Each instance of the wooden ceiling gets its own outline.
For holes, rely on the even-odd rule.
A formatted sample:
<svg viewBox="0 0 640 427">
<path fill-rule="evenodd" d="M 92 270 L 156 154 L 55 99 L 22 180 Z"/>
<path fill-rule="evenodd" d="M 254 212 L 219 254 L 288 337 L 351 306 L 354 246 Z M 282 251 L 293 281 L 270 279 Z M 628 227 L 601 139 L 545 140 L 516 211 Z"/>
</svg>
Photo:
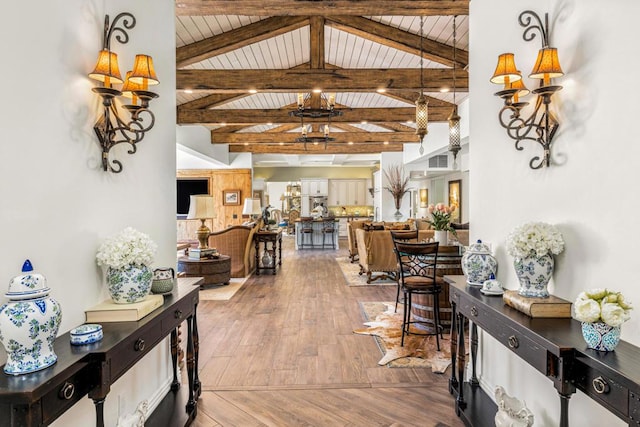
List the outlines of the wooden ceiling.
<svg viewBox="0 0 640 427">
<path fill-rule="evenodd" d="M 423 57 L 422 89 L 429 99 L 429 122 L 445 122 L 453 107 L 453 94 L 440 91 L 454 88 L 454 64 L 457 105 L 468 96 L 468 1 L 414 0 L 403 1 L 321 0 L 301 1 L 277 0 L 176 0 L 176 8 L 178 124 L 199 124 L 211 128 L 211 143 L 228 144 L 230 152 L 298 154 L 319 153 L 333 154 L 376 153 L 383 151 L 402 151 L 403 143 L 419 141 L 412 122 L 415 116 L 414 102 L 421 92 L 420 52 L 422 43 Z M 288 114 L 296 107 L 296 93 L 311 93 L 312 89 L 321 89 L 324 93 L 335 92 L 337 106 L 344 114 L 331 120 L 331 144 L 305 145 L 294 141 L 300 134 L 300 120 Z M 311 136 L 321 136 L 320 127 L 327 122 L 317 119 L 304 119 L 313 126 Z M 453 50 L 452 24 L 455 14 L 457 30 L 455 55 Z M 420 16 L 424 16 L 424 37 L 420 39 Z M 313 93 L 312 102 L 319 102 L 319 95 Z"/>
</svg>

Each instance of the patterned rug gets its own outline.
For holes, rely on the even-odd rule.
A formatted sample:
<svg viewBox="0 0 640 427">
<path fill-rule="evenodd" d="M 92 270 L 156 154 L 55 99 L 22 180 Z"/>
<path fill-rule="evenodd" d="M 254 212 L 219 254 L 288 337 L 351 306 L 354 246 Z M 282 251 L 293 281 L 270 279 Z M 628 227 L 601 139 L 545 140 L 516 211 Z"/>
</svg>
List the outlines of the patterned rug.
<svg viewBox="0 0 640 427">
<path fill-rule="evenodd" d="M 380 279 L 368 284 L 366 274 L 359 275 L 360 267 L 357 262 L 351 264 L 349 257 L 337 257 L 336 260 L 342 271 L 348 286 L 366 286 L 395 285 L 398 283 L 394 280 L 388 279 Z"/>
<path fill-rule="evenodd" d="M 247 278 L 231 278 L 228 285 L 207 285 L 202 289 L 200 290 L 199 295 L 200 300 L 217 300 L 219 301 L 230 300 L 235 294 L 242 286 L 246 282 Z"/>
<path fill-rule="evenodd" d="M 353 330 L 357 334 L 374 336 L 383 356 L 377 364 L 390 367 L 431 368 L 433 373 L 444 373 L 451 362 L 449 333 L 444 333 L 440 342 L 440 352 L 436 348 L 436 340 L 434 336 L 405 335 L 404 347 L 400 346 L 401 338 L 402 312 L 402 305 L 398 305 L 398 312 L 394 313 L 395 302 L 361 302 L 360 305 L 367 321 L 363 324 L 369 327 L 367 328 Z"/>
</svg>

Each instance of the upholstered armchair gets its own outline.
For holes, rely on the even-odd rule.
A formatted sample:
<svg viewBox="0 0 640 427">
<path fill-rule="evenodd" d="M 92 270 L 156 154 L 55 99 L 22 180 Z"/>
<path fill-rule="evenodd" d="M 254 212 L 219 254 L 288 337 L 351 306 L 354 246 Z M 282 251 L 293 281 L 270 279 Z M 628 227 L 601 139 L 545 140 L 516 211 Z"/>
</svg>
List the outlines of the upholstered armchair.
<svg viewBox="0 0 640 427">
<path fill-rule="evenodd" d="M 237 278 L 246 277 L 254 271 L 255 267 L 255 247 L 253 243 L 253 235 L 258 228 L 257 226 L 234 225 L 223 230 L 210 233 L 208 243 L 209 247 L 217 249 L 219 253 L 231 256 L 231 278 Z"/>
<path fill-rule="evenodd" d="M 362 229 L 364 224 L 371 221 L 369 220 L 353 220 L 347 222 L 347 228 L 348 248 L 350 261 L 353 262 L 357 261 L 358 257 L 357 240 L 355 231 L 358 229 Z"/>
</svg>

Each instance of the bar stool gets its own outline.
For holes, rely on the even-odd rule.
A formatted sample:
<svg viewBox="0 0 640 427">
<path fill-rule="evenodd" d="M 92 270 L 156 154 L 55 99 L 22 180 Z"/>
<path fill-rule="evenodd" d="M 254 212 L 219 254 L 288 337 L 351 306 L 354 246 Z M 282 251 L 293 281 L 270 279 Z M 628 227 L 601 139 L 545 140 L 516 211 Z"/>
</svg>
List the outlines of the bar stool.
<svg viewBox="0 0 640 427">
<path fill-rule="evenodd" d="M 300 217 L 300 229 L 298 245 L 299 248 L 311 247 L 312 248 L 314 247 L 313 236 L 313 217 Z"/>
<path fill-rule="evenodd" d="M 329 244 L 335 250 L 335 240 L 334 235 L 336 231 L 335 219 L 331 218 L 332 219 L 326 218 L 328 219 L 323 219 L 322 224 L 322 248 L 325 249 L 326 241 L 327 237 L 331 238 Z"/>
<path fill-rule="evenodd" d="M 394 241 L 395 252 L 398 260 L 402 289 L 405 301 L 403 315 L 401 346 L 404 346 L 404 338 L 406 334 L 423 335 L 436 335 L 437 350 L 440 351 L 439 341 L 443 329 L 440 324 L 439 297 L 442 289 L 436 280 L 436 271 L 439 242 L 427 243 L 410 243 Z M 411 319 L 411 312 L 412 298 L 414 294 L 432 295 L 433 318 L 419 321 Z M 421 333 L 411 329 L 411 324 L 422 324 L 432 328 L 432 332 Z"/>
<path fill-rule="evenodd" d="M 390 230 L 392 241 L 409 242 L 418 242 L 418 229 L 414 230 Z M 397 312 L 397 306 L 400 301 L 400 291 L 401 287 L 400 278 L 401 277 L 399 269 L 400 269 L 400 264 L 397 265 L 396 276 L 397 282 L 396 297 L 394 313 Z M 405 303 L 404 299 L 402 302 Z"/>
</svg>

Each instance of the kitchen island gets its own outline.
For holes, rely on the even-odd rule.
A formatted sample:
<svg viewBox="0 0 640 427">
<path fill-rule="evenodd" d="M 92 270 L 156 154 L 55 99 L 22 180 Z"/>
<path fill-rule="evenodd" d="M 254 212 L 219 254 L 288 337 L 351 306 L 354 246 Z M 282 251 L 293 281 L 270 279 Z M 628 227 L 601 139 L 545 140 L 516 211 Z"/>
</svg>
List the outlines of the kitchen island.
<svg viewBox="0 0 640 427">
<path fill-rule="evenodd" d="M 317 249 L 323 249 L 323 240 L 326 239 L 324 247 L 332 250 L 339 249 L 339 236 L 338 232 L 339 222 L 338 218 L 333 218 L 335 230 L 331 237 L 332 240 L 330 244 L 329 236 L 325 236 L 323 232 L 323 226 L 324 218 L 317 218 L 312 221 L 312 233 L 302 233 L 302 222 L 300 219 L 296 219 L 295 224 L 295 250 L 301 249 L 300 244 L 305 237 L 305 242 L 308 242 L 309 236 L 305 236 L 304 234 L 311 234 L 311 245 L 304 245 L 305 248 L 310 247 Z"/>
</svg>

